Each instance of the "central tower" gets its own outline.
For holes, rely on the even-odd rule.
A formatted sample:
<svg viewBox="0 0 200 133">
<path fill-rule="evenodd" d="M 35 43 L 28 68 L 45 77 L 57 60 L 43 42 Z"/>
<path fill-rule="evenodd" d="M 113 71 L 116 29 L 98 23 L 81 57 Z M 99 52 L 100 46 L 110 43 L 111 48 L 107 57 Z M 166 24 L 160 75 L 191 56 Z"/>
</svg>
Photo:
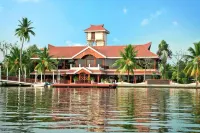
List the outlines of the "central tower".
<svg viewBox="0 0 200 133">
<path fill-rule="evenodd" d="M 104 28 L 104 25 L 90 25 L 90 27 L 83 31 L 87 34 L 86 35 L 87 45 L 92 46 L 106 46 L 107 44 L 107 34 L 109 34 L 109 31 Z"/>
</svg>

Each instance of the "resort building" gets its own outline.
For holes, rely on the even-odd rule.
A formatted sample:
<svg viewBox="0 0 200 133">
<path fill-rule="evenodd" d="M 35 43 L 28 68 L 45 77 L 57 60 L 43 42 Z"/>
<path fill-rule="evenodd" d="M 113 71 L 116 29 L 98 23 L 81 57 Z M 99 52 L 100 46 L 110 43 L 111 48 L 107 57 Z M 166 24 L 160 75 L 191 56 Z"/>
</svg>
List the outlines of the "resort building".
<svg viewBox="0 0 200 133">
<path fill-rule="evenodd" d="M 84 31 L 86 34 L 86 40 L 87 44 L 84 46 L 54 46 L 50 44 L 48 46 L 48 50 L 50 55 L 55 59 L 59 60 L 58 68 L 57 70 L 49 71 L 45 72 L 46 78 L 52 80 L 56 82 L 73 83 L 76 76 L 78 82 L 84 83 L 88 83 L 92 78 L 96 82 L 100 83 L 104 80 L 114 82 L 118 80 L 121 74 L 123 81 L 127 81 L 127 73 L 120 74 L 116 72 L 117 67 L 113 67 L 113 64 L 116 60 L 121 58 L 120 51 L 123 51 L 126 45 L 109 46 L 107 43 L 107 36 L 110 32 L 104 28 L 104 25 L 92 25 Z M 137 52 L 137 56 L 136 58 L 140 67 L 139 69 L 134 69 L 134 75 L 130 73 L 130 82 L 134 83 L 135 82 L 143 82 L 145 75 L 145 79 L 153 78 L 155 75 L 159 75 L 158 69 L 158 65 L 159 57 L 154 53 L 150 51 L 151 46 L 151 42 L 145 44 L 133 45 L 133 46 Z M 33 72 L 32 75 L 36 75 L 37 72 Z M 37 77 L 40 79 L 40 73 Z M 38 59 L 37 57 L 31 59 Z"/>
</svg>

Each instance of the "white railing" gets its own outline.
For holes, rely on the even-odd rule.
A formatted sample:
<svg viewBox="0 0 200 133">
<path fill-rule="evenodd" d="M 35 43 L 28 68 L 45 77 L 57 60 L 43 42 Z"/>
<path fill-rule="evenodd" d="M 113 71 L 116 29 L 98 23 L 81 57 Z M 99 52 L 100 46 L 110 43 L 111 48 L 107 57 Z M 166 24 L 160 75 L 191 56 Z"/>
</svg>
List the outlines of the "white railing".
<svg viewBox="0 0 200 133">
<path fill-rule="evenodd" d="M 89 65 L 85 67 L 91 70 L 103 70 L 103 69 L 100 65 L 99 63 L 98 65 L 94 67 L 89 64 Z M 77 69 L 78 69 L 82 67 L 80 63 L 77 68 L 76 65 L 74 68 L 71 63 L 70 65 L 70 69 L 74 69 L 72 70 Z"/>
</svg>

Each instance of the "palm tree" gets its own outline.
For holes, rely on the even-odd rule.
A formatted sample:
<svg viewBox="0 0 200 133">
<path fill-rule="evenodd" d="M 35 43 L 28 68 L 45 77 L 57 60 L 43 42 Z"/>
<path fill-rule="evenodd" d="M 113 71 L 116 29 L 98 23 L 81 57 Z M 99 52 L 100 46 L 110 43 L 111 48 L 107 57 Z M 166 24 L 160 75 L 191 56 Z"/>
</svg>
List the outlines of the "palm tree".
<svg viewBox="0 0 200 133">
<path fill-rule="evenodd" d="M 52 56 L 50 56 L 47 48 L 45 46 L 44 50 L 40 51 L 38 54 L 39 58 L 38 63 L 35 68 L 36 71 L 37 69 L 38 73 L 44 73 L 44 81 L 45 79 L 45 71 L 47 70 L 51 71 L 51 70 L 56 68 L 56 60 L 52 59 L 51 60 Z"/>
<path fill-rule="evenodd" d="M 19 23 L 21 24 L 19 24 L 17 29 L 15 31 L 15 35 L 18 36 L 22 44 L 21 43 L 20 56 L 20 67 L 22 71 L 22 54 L 24 42 L 29 42 L 30 40 L 30 35 L 31 33 L 34 37 L 35 35 L 35 34 L 33 30 L 34 27 L 31 27 L 32 22 L 26 18 L 22 18 L 21 22 L 19 19 Z"/>
<path fill-rule="evenodd" d="M 8 67 L 9 68 L 9 72 L 14 72 L 15 76 L 16 75 L 18 74 L 18 70 L 20 67 L 20 62 L 19 64 L 20 58 L 19 60 L 20 56 L 20 50 L 17 46 L 13 46 L 11 49 L 10 54 L 7 56 L 6 57 L 4 60 L 4 64 L 6 68 Z"/>
<path fill-rule="evenodd" d="M 194 43 L 194 48 L 190 47 L 189 48 L 188 50 L 190 54 L 189 55 L 185 55 L 185 57 L 186 57 L 188 61 L 186 66 L 184 70 L 186 73 L 186 74 L 195 78 L 196 82 L 197 83 L 200 72 L 200 42 L 196 42 L 198 43 Z"/>
<path fill-rule="evenodd" d="M 160 68 L 164 70 L 163 71 L 161 74 L 162 74 L 162 78 L 165 78 L 165 74 L 167 61 L 168 58 L 171 58 L 172 54 L 172 52 L 169 48 L 169 44 L 167 44 L 165 40 L 162 40 L 160 44 L 159 43 L 159 48 L 157 52 L 157 54 L 160 58 L 161 60 L 161 64 L 163 65 L 159 65 L 163 67 L 164 68 Z"/>
<path fill-rule="evenodd" d="M 129 77 L 130 71 L 133 75 L 134 73 L 133 68 L 134 70 L 137 66 L 136 59 L 135 59 L 137 52 L 131 44 L 129 44 L 129 45 L 125 47 L 124 52 L 121 51 L 120 54 L 121 57 L 123 57 L 115 61 L 115 64 L 114 62 L 113 66 L 117 66 L 118 68 L 117 67 L 117 72 L 123 73 L 128 72 L 128 83 L 129 81 Z"/>
</svg>

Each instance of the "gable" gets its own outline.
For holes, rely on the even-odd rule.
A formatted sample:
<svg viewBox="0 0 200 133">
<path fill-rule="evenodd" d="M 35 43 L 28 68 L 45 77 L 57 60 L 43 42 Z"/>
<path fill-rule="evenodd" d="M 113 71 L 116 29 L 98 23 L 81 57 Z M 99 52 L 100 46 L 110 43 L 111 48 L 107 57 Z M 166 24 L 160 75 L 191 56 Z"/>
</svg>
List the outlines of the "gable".
<svg viewBox="0 0 200 133">
<path fill-rule="evenodd" d="M 89 70 L 85 68 L 82 68 L 74 72 L 74 74 L 78 74 L 83 73 L 89 74 L 93 73 Z"/>
<path fill-rule="evenodd" d="M 107 57 L 96 50 L 92 48 L 89 46 L 88 47 L 84 49 L 72 57 L 74 59 L 80 59 L 87 55 L 91 55 L 95 57 L 96 58 L 105 58 Z"/>
</svg>

